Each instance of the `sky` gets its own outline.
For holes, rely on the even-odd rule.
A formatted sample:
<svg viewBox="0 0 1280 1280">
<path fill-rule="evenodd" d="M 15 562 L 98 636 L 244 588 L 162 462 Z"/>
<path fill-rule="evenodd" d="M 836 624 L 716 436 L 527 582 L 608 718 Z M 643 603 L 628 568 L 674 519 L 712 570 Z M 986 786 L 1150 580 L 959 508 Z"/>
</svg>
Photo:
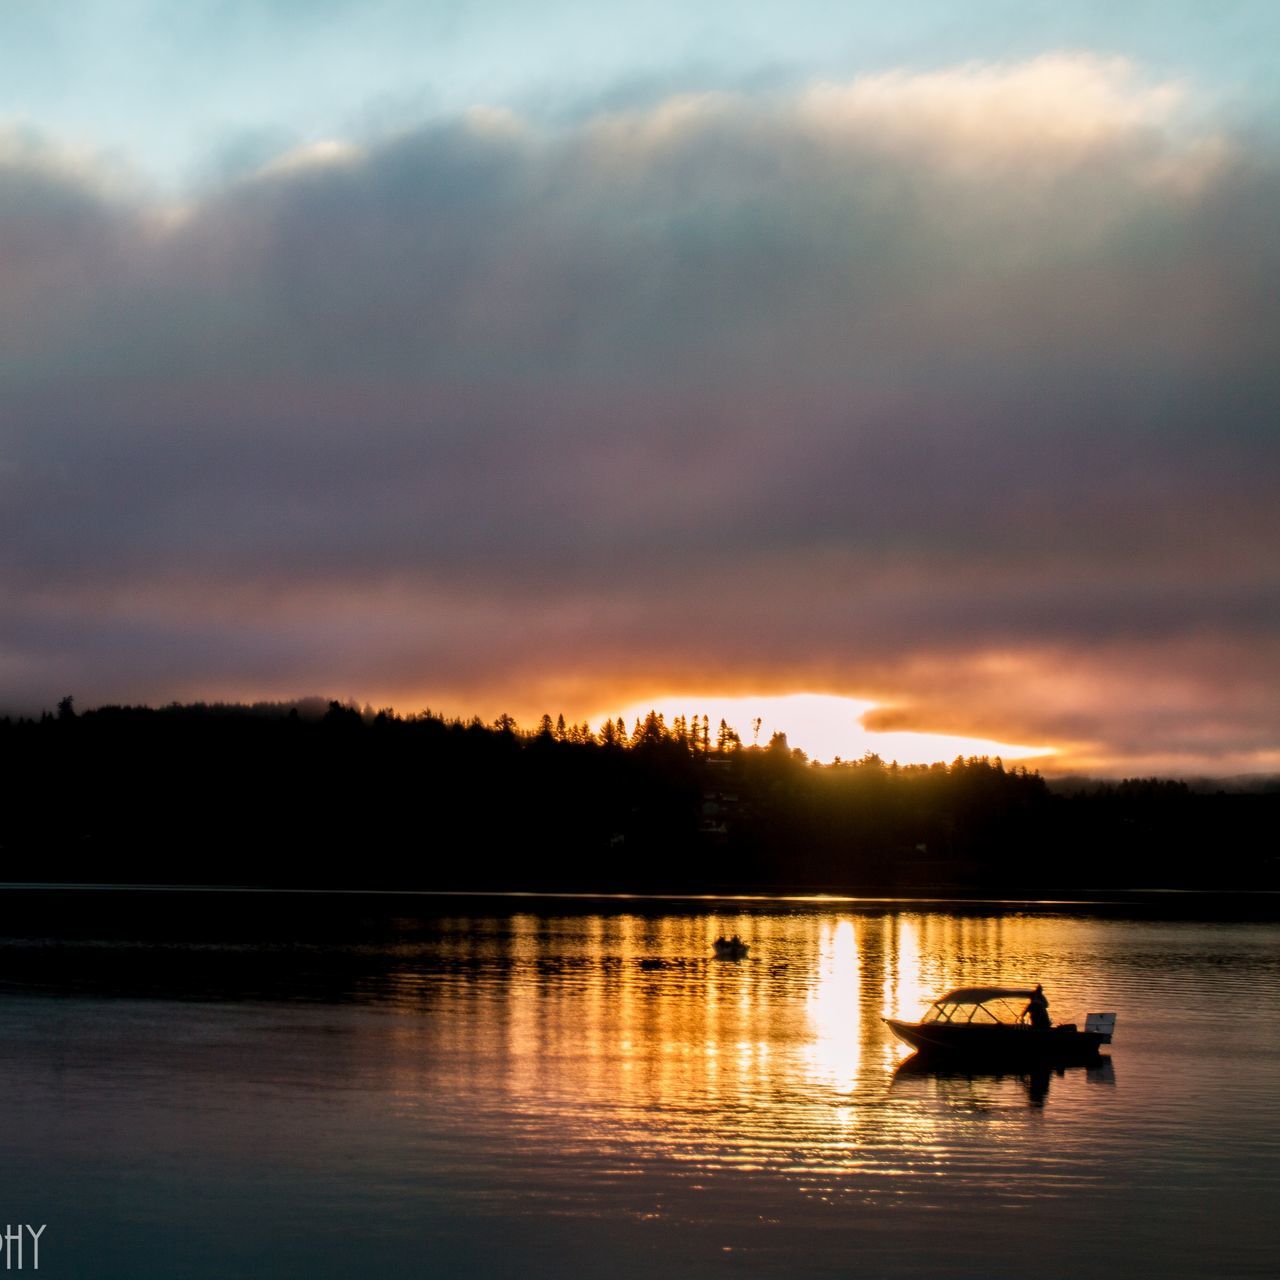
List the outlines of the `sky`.
<svg viewBox="0 0 1280 1280">
<path fill-rule="evenodd" d="M 643 705 L 752 707 L 820 755 L 950 758 L 957 743 L 985 744 L 1061 773 L 1217 775 L 1280 771 L 1280 281 L 1275 4 L 983 2 L 853 3 L 490 3 L 0 0 L 0 708 L 38 711 L 70 692 L 79 704 L 338 697 L 401 709 L 596 719 Z"/>
</svg>

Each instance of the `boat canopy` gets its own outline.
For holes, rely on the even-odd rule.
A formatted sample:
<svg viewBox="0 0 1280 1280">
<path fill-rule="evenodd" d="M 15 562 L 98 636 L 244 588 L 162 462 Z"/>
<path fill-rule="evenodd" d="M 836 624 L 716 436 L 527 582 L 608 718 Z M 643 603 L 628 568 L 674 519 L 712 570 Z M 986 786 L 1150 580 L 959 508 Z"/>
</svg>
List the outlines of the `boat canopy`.
<svg viewBox="0 0 1280 1280">
<path fill-rule="evenodd" d="M 1030 1001 L 1034 994 L 1031 989 L 999 987 L 973 987 L 956 989 L 936 999 L 922 1019 L 922 1023 L 948 1023 L 1021 1025 L 1026 1018 L 1028 1007 L 1022 1002 Z"/>
<path fill-rule="evenodd" d="M 991 1000 L 1008 999 L 1030 999 L 1034 993 L 1032 989 L 989 987 L 973 987 L 956 989 L 940 997 L 932 1003 L 936 1005 L 956 1005 L 981 1004 Z"/>
</svg>

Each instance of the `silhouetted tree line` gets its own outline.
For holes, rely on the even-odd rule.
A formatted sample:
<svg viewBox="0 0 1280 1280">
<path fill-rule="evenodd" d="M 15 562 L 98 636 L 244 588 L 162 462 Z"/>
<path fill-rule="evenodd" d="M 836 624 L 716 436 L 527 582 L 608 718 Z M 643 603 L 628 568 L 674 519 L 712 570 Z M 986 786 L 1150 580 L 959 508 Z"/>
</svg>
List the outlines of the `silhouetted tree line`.
<svg viewBox="0 0 1280 1280">
<path fill-rule="evenodd" d="M 1038 774 L 982 757 L 926 766 L 901 766 L 870 755 L 856 762 L 812 765 L 779 734 L 765 746 L 744 745 L 730 727 L 697 715 L 590 726 L 547 716 L 529 730 L 504 715 L 491 724 L 332 703 L 104 707 L 78 715 L 69 697 L 53 715 L 0 721 L 0 761 L 6 797 L 0 817 L 0 880 L 223 883 L 368 887 L 666 892 L 823 890 L 870 893 L 968 892 L 1009 896 L 1145 887 L 1280 888 L 1276 835 L 1280 786 L 1247 794 L 1205 793 L 1158 779 L 1089 784 L 1058 794 Z"/>
</svg>

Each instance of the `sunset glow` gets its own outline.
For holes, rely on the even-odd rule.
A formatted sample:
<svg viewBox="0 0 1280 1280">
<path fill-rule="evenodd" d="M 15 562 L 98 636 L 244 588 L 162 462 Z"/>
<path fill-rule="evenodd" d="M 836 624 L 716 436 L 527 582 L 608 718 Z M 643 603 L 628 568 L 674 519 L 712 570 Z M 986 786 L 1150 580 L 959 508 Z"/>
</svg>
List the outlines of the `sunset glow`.
<svg viewBox="0 0 1280 1280">
<path fill-rule="evenodd" d="M 747 742 L 779 731 L 814 758 L 945 759 L 981 753 L 1100 776 L 1232 776 L 1280 769 L 1280 595 L 1274 231 L 1280 199 L 1273 5 L 1234 4 L 1230 21 L 1189 6 L 1054 5 L 1052 18 L 1004 0 L 975 5 L 702 4 L 437 6 L 391 1 L 256 5 L 77 2 L 0 7 L 0 326 L 7 335 L 0 388 L 0 713 L 39 715 L 73 693 L 79 706 L 335 698 L 484 718 L 638 714 L 649 708 L 728 719 Z"/>
<path fill-rule="evenodd" d="M 1044 760 L 1053 755 L 1053 748 L 1010 744 L 980 738 L 931 733 L 871 731 L 862 725 L 863 716 L 877 707 L 873 702 L 826 694 L 800 693 L 759 697 L 665 697 L 629 705 L 620 714 L 629 727 L 651 709 L 658 711 L 670 726 L 677 716 L 707 715 L 714 744 L 721 718 L 737 732 L 745 746 L 767 746 L 775 732 L 786 734 L 788 745 L 821 762 L 857 760 L 872 752 L 888 763 L 927 764 L 972 756 L 999 757 L 1006 761 Z"/>
</svg>

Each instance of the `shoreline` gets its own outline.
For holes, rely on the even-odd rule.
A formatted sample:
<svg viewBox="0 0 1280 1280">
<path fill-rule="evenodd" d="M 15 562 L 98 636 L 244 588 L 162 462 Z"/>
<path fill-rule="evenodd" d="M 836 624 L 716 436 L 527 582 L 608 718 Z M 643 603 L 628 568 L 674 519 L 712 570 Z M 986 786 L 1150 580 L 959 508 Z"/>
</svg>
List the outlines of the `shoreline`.
<svg viewBox="0 0 1280 1280">
<path fill-rule="evenodd" d="M 521 904 L 538 902 L 642 908 L 648 904 L 708 909 L 719 903 L 754 910 L 776 907 L 794 910 L 841 908 L 873 910 L 985 909 L 998 912 L 1105 913 L 1146 908 L 1145 914 L 1195 915 L 1195 908 L 1212 909 L 1211 918 L 1227 914 L 1280 919 L 1280 891 L 1265 889 L 1139 888 L 1047 896 L 1012 892 L 999 895 L 936 891 L 917 894 L 865 894 L 828 891 L 758 892 L 734 889 L 693 892 L 628 892 L 593 890 L 497 889 L 444 889 L 387 887 L 182 883 L 0 881 L 0 893 L 51 895 L 93 895 L 260 898 L 367 901 L 372 899 Z"/>
</svg>

